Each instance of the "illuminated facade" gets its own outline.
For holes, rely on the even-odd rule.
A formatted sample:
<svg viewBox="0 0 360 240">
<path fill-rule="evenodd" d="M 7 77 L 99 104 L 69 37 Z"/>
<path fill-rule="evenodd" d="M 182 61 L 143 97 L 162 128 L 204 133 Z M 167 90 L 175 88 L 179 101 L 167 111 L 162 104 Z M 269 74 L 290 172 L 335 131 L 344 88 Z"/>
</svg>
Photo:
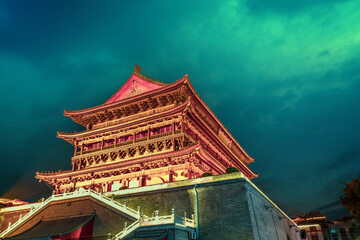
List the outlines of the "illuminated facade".
<svg viewBox="0 0 360 240">
<path fill-rule="evenodd" d="M 74 155 L 72 159 L 72 170 L 47 173 L 38 172 L 35 177 L 47 182 L 55 187 L 57 193 L 69 192 L 78 188 L 91 189 L 104 192 L 117 190 L 121 187 L 135 187 L 182 180 L 196 178 L 207 172 L 215 175 L 224 174 L 227 168 L 234 167 L 240 170 L 244 175 L 250 179 L 257 176 L 246 166 L 254 160 L 247 154 L 195 92 L 187 75 L 172 84 L 167 84 L 153 80 L 140 73 L 140 66 L 135 66 L 134 72 L 120 89 L 108 100 L 104 104 L 84 110 L 72 111 L 65 110 L 64 115 L 69 117 L 75 122 L 86 127 L 86 131 L 75 133 L 68 133 L 58 132 L 58 137 L 67 141 L 74 146 Z"/>
<path fill-rule="evenodd" d="M 329 239 L 332 240 L 354 240 L 359 239 L 355 237 L 355 235 L 356 231 L 354 217 L 342 217 L 342 218 L 328 222 L 328 228 L 330 235 Z"/>
<path fill-rule="evenodd" d="M 67 141 L 74 146 L 74 155 L 71 160 L 72 169 L 67 171 L 47 172 L 36 172 L 36 178 L 49 184 L 54 187 L 53 195 L 45 200 L 36 203 L 0 208 L 0 239 L 152 239 L 156 240 L 215 239 L 247 239 L 251 240 L 270 239 L 283 239 L 300 240 L 299 229 L 293 221 L 249 180 L 258 176 L 246 166 L 254 161 L 242 148 L 195 92 L 187 75 L 171 84 L 167 84 L 151 79 L 140 72 L 140 67 L 135 65 L 134 72 L 120 89 L 103 104 L 91 108 L 75 111 L 65 110 L 64 114 L 87 129 L 82 132 L 66 133 L 58 131 L 58 137 Z M 237 168 L 239 172 L 225 174 L 228 168 Z"/>
<path fill-rule="evenodd" d="M 323 240 L 327 239 L 326 236 L 328 235 L 326 227 L 326 217 L 321 214 L 320 212 L 316 211 L 315 212 L 311 212 L 308 214 L 303 213 L 295 218 L 293 220 L 303 232 L 303 239 L 314 240 Z"/>
<path fill-rule="evenodd" d="M 355 240 L 355 225 L 353 221 L 354 217 L 343 217 L 337 220 L 327 221 L 325 216 L 324 216 L 318 211 L 314 211 L 307 214 L 303 213 L 292 220 L 298 225 L 302 232 L 302 239 L 315 240 L 322 240 L 326 239 L 335 240 Z"/>
</svg>

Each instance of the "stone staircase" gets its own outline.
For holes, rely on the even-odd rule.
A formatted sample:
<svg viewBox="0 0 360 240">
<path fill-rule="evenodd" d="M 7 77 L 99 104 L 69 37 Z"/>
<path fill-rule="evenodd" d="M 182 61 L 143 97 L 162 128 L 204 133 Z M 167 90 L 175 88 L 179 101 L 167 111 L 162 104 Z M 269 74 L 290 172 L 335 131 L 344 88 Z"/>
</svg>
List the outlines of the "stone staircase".
<svg viewBox="0 0 360 240">
<path fill-rule="evenodd" d="M 135 222 L 128 226 L 124 224 L 124 229 L 116 235 L 113 239 L 116 240 L 124 239 L 130 236 L 135 233 L 138 229 L 146 227 L 151 229 L 152 226 L 157 228 L 161 225 L 176 225 L 177 228 L 185 228 L 183 229 L 189 228 L 192 230 L 191 233 L 194 239 L 196 235 L 195 232 L 195 218 L 193 214 L 191 219 L 185 217 L 186 212 L 183 217 L 175 215 L 175 209 L 172 209 L 171 215 L 159 216 L 159 211 L 154 211 L 154 217 L 145 217 L 141 215 L 139 220 L 135 221 Z"/>
<path fill-rule="evenodd" d="M 53 195 L 35 207 L 31 207 L 30 211 L 25 215 L 20 217 L 16 222 L 12 224 L 10 223 L 7 229 L 0 233 L 0 238 L 2 238 L 28 220 L 39 212 L 52 202 L 63 200 L 72 199 L 81 197 L 90 196 L 116 209 L 123 212 L 128 215 L 135 219 L 139 219 L 141 214 L 140 215 L 140 211 L 133 210 L 125 205 L 115 201 L 112 199 L 92 190 L 81 190 L 62 194 Z"/>
<path fill-rule="evenodd" d="M 136 232 L 139 228 L 144 227 L 149 227 L 162 225 L 169 224 L 174 224 L 178 227 L 188 228 L 195 229 L 195 219 L 193 215 L 191 219 L 175 215 L 175 209 L 173 209 L 171 215 L 163 216 L 159 216 L 159 211 L 155 211 L 153 217 L 149 217 L 142 214 L 140 206 L 137 211 L 131 208 L 127 207 L 127 204 L 122 204 L 100 193 L 96 192 L 92 190 L 86 190 L 82 189 L 77 191 L 66 193 L 61 194 L 53 195 L 44 201 L 39 204 L 35 207 L 31 207 L 30 211 L 25 215 L 20 217 L 16 222 L 12 224 L 10 223 L 7 229 L 0 233 L 0 239 L 6 236 L 11 232 L 41 211 L 52 202 L 63 200 L 71 199 L 88 196 L 92 197 L 97 200 L 110 206 L 136 219 L 131 225 L 127 226 L 127 224 L 124 225 L 124 229 L 114 236 L 113 239 L 123 239 L 130 236 Z"/>
</svg>

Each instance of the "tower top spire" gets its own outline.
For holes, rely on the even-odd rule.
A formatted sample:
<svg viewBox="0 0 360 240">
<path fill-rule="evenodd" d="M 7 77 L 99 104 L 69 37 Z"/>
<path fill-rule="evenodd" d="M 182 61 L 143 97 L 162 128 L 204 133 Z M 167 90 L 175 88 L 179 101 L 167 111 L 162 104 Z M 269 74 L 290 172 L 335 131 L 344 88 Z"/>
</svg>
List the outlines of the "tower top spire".
<svg viewBox="0 0 360 240">
<path fill-rule="evenodd" d="M 140 73 L 141 69 L 141 66 L 136 64 L 135 63 L 134 70 L 135 73 Z"/>
</svg>

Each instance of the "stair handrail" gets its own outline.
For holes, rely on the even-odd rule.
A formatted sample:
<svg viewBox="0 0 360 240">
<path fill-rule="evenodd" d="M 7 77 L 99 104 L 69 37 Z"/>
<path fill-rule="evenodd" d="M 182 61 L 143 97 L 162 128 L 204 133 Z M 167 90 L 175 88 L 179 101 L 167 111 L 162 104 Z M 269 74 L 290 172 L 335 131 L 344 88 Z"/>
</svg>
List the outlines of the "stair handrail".
<svg viewBox="0 0 360 240">
<path fill-rule="evenodd" d="M 122 239 L 127 236 L 141 226 L 141 221 L 140 219 L 134 222 L 130 225 L 129 226 L 124 228 L 122 231 L 115 235 L 114 239 L 116 240 L 121 239 Z"/>
<path fill-rule="evenodd" d="M 140 212 L 133 209 L 112 199 L 107 197 L 102 194 L 90 189 L 82 190 L 76 190 L 76 191 L 58 194 L 54 194 L 45 200 L 35 207 L 31 207 L 30 211 L 25 215 L 20 217 L 17 221 L 13 223 L 9 223 L 9 225 L 4 231 L 0 232 L 0 238 L 1 238 L 17 227 L 22 223 L 27 220 L 49 203 L 53 201 L 68 199 L 84 196 L 91 196 L 95 198 L 103 200 L 103 202 L 107 201 L 107 204 L 111 206 L 116 206 L 119 210 L 123 211 L 136 219 L 140 219 Z"/>
</svg>

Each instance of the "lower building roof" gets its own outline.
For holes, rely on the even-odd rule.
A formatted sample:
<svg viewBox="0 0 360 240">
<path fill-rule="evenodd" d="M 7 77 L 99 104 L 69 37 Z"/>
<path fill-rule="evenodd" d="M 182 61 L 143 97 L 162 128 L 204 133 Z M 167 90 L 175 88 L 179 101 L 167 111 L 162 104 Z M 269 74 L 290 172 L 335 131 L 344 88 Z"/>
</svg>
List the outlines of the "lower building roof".
<svg viewBox="0 0 360 240">
<path fill-rule="evenodd" d="M 95 212 L 91 215 L 87 215 L 75 217 L 55 219 L 45 219 L 41 220 L 28 230 L 8 239 L 42 239 L 42 238 L 46 239 L 50 236 L 61 236 L 72 232 L 84 226 L 91 220 L 92 220 L 95 215 Z"/>
</svg>

